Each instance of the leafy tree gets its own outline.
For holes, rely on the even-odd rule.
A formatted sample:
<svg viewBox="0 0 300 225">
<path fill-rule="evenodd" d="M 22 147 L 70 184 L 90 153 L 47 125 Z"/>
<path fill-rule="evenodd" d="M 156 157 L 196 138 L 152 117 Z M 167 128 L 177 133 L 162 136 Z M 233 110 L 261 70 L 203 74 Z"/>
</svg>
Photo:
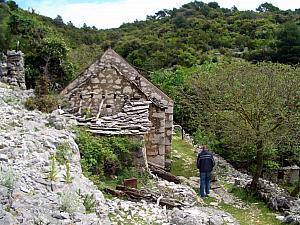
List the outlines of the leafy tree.
<svg viewBox="0 0 300 225">
<path fill-rule="evenodd" d="M 286 63 L 290 63 L 295 64 L 300 62 L 300 28 L 296 23 L 292 22 L 288 22 L 282 26 L 277 34 L 277 45 L 276 43 L 277 51 L 276 58 L 279 62 Z"/>
<path fill-rule="evenodd" d="M 9 37 L 10 35 L 9 30 L 7 25 L 7 21 L 9 18 L 9 8 L 4 4 L 0 3 L 0 51 L 7 50 L 9 45 Z"/>
<path fill-rule="evenodd" d="M 6 3 L 12 11 L 19 9 L 18 8 L 18 6 L 16 2 L 11 0 L 7 1 Z"/>
<path fill-rule="evenodd" d="M 277 12 L 281 10 L 279 8 L 275 6 L 270 3 L 264 2 L 266 3 L 261 4 L 256 10 L 259 12 Z"/>
<path fill-rule="evenodd" d="M 54 37 L 50 38 L 45 38 L 42 43 L 38 50 L 38 56 L 44 60 L 43 73 L 47 76 L 49 76 L 50 81 L 52 85 L 52 89 L 56 89 L 56 85 L 63 85 L 67 83 L 72 78 L 72 74 L 67 74 L 63 66 L 64 61 L 66 58 L 68 50 L 68 48 L 66 44 L 63 39 L 57 37 Z"/>
<path fill-rule="evenodd" d="M 60 27 L 64 26 L 65 25 L 63 20 L 61 16 L 59 15 L 58 14 L 54 20 L 53 19 L 54 24 Z"/>
<path fill-rule="evenodd" d="M 220 8 L 219 4 L 216 2 L 209 2 L 208 5 L 210 8 L 216 9 Z"/>
<path fill-rule="evenodd" d="M 283 140 L 289 137 L 289 144 L 292 146 L 298 146 L 299 131 L 300 123 L 296 122 L 299 115 L 299 111 L 300 69 L 278 64 L 265 63 L 254 65 L 248 63 L 240 62 L 235 63 L 231 62 L 230 64 L 226 63 L 209 72 L 202 70 L 199 77 L 193 83 L 195 89 L 207 90 L 200 93 L 206 97 L 207 111 L 206 118 L 209 124 L 206 128 L 216 135 L 227 149 L 234 151 L 243 152 L 248 151 L 256 160 L 256 166 L 251 185 L 252 190 L 256 189 L 263 166 L 264 159 L 269 156 L 276 154 L 276 149 Z"/>
<path fill-rule="evenodd" d="M 71 21 L 69 21 L 68 23 L 67 21 L 67 26 L 71 28 L 75 28 L 75 27 Z"/>
</svg>

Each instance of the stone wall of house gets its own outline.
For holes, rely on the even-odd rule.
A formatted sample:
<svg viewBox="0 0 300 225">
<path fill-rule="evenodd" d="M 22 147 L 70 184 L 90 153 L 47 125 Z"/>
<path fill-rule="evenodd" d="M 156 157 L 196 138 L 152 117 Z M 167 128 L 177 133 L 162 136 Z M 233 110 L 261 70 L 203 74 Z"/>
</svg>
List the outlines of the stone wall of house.
<svg viewBox="0 0 300 225">
<path fill-rule="evenodd" d="M 149 119 L 152 125 L 151 128 L 145 135 L 146 154 L 149 161 L 164 167 L 166 156 L 170 154 L 172 133 L 173 117 L 173 104 L 172 100 L 141 75 L 122 58 L 112 50 L 108 49 L 102 57 L 94 63 L 73 82 L 66 87 L 61 93 L 69 99 L 71 112 L 80 115 L 87 111 L 94 116 L 100 113 L 101 116 L 109 116 L 116 115 L 123 112 L 123 106 L 127 100 L 137 100 L 150 101 L 149 112 Z"/>
<path fill-rule="evenodd" d="M 3 55 L 2 60 L 0 67 L 0 81 L 11 85 L 20 87 L 22 89 L 26 89 L 25 82 L 24 58 L 24 54 L 20 51 L 17 51 L 17 52 L 13 50 L 14 51 L 7 51 L 7 56 Z"/>
<path fill-rule="evenodd" d="M 109 116 L 114 115 L 122 111 L 123 106 L 126 101 L 132 99 L 146 99 L 142 92 L 135 88 L 133 84 L 132 84 L 123 77 L 113 68 L 107 68 L 100 66 L 95 66 L 96 71 L 94 71 L 97 75 L 92 77 L 86 82 L 73 90 L 71 95 L 69 97 L 71 108 L 73 113 L 84 114 L 88 111 L 93 115 L 97 115 L 100 110 L 101 116 Z M 102 106 L 100 109 L 101 103 L 102 101 Z"/>
<path fill-rule="evenodd" d="M 290 166 L 288 167 L 283 167 L 275 170 L 265 171 L 264 170 L 263 177 L 263 178 L 271 181 L 278 184 L 290 184 L 297 185 L 300 179 L 300 168 L 296 166 Z"/>
<path fill-rule="evenodd" d="M 146 96 L 150 100 L 154 103 L 150 109 L 150 120 L 153 124 L 151 131 L 145 136 L 148 161 L 165 167 L 165 162 L 166 156 L 170 153 L 171 147 L 172 132 L 173 118 L 173 101 L 167 96 L 159 89 L 142 76 L 131 66 L 121 57 L 116 57 L 117 54 L 112 50 L 108 50 L 100 60 L 106 64 L 111 63 L 116 66 L 119 70 L 121 75 L 122 74 L 125 76 L 139 88 Z"/>
</svg>

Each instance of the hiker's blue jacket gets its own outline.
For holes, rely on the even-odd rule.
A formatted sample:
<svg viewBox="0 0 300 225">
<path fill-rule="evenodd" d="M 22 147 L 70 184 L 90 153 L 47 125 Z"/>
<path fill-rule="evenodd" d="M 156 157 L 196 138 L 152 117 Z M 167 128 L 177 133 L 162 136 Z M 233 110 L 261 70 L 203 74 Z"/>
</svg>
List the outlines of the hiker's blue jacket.
<svg viewBox="0 0 300 225">
<path fill-rule="evenodd" d="M 197 160 L 197 167 L 200 171 L 201 172 L 211 172 L 214 166 L 215 166 L 215 162 L 212 154 L 206 150 L 202 150 L 198 155 Z"/>
</svg>

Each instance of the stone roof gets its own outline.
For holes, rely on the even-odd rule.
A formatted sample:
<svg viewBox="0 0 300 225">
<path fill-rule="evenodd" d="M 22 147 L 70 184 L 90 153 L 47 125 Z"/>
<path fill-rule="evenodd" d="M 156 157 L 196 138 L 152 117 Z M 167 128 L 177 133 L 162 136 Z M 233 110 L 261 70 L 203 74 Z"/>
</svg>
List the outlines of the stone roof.
<svg viewBox="0 0 300 225">
<path fill-rule="evenodd" d="M 141 135 L 145 134 L 149 132 L 151 128 L 151 121 L 149 121 L 149 104 L 152 103 L 148 101 L 136 100 L 137 101 L 132 100 L 130 101 L 128 100 L 124 105 L 121 112 L 111 116 L 105 116 L 98 119 L 94 118 L 87 118 L 77 117 L 73 115 L 69 114 L 63 114 L 67 117 L 70 117 L 77 120 L 79 126 L 86 126 L 91 133 L 109 135 L 117 135 L 121 134 L 132 135 Z"/>
<path fill-rule="evenodd" d="M 293 166 L 288 166 L 279 168 L 279 169 L 284 170 L 300 170 L 300 167 L 296 165 L 291 165 Z"/>
<path fill-rule="evenodd" d="M 74 89 L 78 88 L 83 85 L 88 81 L 93 78 L 97 76 L 99 72 L 100 72 L 106 68 L 114 68 L 117 72 L 131 83 L 141 91 L 147 98 L 150 101 L 156 105 L 161 108 L 167 108 L 170 104 L 172 105 L 174 101 L 165 94 L 158 88 L 145 78 L 135 69 L 124 59 L 113 50 L 109 48 L 102 56 L 101 58 L 97 60 L 92 64 L 82 73 L 63 90 L 60 94 L 64 96 L 68 96 L 72 94 Z M 91 71 L 98 71 L 96 73 Z"/>
</svg>

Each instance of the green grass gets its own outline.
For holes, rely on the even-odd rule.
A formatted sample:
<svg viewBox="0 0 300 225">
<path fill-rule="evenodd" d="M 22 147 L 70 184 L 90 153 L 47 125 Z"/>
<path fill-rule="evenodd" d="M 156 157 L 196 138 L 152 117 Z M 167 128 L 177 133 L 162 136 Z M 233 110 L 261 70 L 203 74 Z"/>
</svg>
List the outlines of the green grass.
<svg viewBox="0 0 300 225">
<path fill-rule="evenodd" d="M 181 176 L 188 177 L 198 176 L 198 170 L 196 166 L 196 160 L 197 156 L 194 152 L 193 146 L 185 141 L 181 139 L 181 134 L 182 133 L 178 132 L 173 136 L 172 143 L 172 148 L 171 153 L 172 153 L 171 157 L 172 161 L 171 169 L 171 173 L 177 176 Z"/>
<path fill-rule="evenodd" d="M 256 204 L 257 205 L 252 204 L 249 209 L 240 209 L 228 204 L 221 203 L 220 205 L 220 209 L 231 214 L 240 224 L 241 225 L 282 225 L 282 223 L 277 219 L 276 218 L 274 213 L 270 212 L 270 210 L 260 203 Z"/>
<path fill-rule="evenodd" d="M 229 213 L 242 225 L 281 225 L 282 223 L 277 219 L 275 214 L 267 207 L 265 203 L 261 201 L 254 196 L 250 195 L 242 188 L 238 188 L 231 185 L 226 185 L 227 190 L 236 197 L 240 199 L 247 204 L 247 207 L 241 209 L 229 204 L 221 203 L 219 205 L 220 209 Z"/>
<path fill-rule="evenodd" d="M 288 184 L 284 184 L 286 185 L 281 185 L 281 187 L 285 189 L 290 193 L 296 188 L 296 185 Z M 300 192 L 297 197 L 300 198 Z"/>
<path fill-rule="evenodd" d="M 104 176 L 100 177 L 97 175 L 92 175 L 91 173 L 85 172 L 84 171 L 84 175 L 90 179 L 98 188 L 100 190 L 104 190 L 102 189 L 107 188 L 116 189 L 117 184 L 118 185 L 123 185 L 123 179 L 134 178 L 132 177 L 137 178 L 137 188 L 140 189 L 138 188 L 148 187 L 148 188 L 153 186 L 153 182 L 150 178 L 148 173 L 146 172 L 137 171 L 136 169 L 132 168 L 126 168 L 117 176 L 112 177 Z M 112 198 L 112 196 L 111 195 L 104 192 L 103 193 L 106 198 Z"/>
</svg>

